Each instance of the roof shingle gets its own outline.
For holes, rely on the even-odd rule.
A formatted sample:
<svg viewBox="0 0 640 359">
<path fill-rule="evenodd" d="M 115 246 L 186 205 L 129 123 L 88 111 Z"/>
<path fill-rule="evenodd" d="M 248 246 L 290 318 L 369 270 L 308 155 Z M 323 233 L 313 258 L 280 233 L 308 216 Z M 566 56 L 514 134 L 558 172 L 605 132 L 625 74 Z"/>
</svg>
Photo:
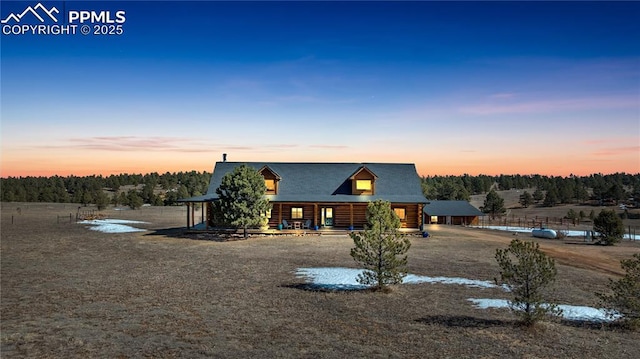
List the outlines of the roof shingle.
<svg viewBox="0 0 640 359">
<path fill-rule="evenodd" d="M 282 178 L 278 183 L 278 195 L 267 195 L 270 201 L 275 202 L 366 202 L 381 199 L 396 203 L 428 203 L 422 192 L 419 178 L 414 164 L 380 163 L 316 163 L 264 162 L 217 162 L 206 195 L 187 199 L 182 201 L 205 201 L 217 199 L 215 191 L 220 185 L 222 177 L 236 167 L 245 164 L 257 170 L 267 166 Z M 376 175 L 374 195 L 351 195 L 351 185 L 348 179 L 363 166 Z"/>
</svg>

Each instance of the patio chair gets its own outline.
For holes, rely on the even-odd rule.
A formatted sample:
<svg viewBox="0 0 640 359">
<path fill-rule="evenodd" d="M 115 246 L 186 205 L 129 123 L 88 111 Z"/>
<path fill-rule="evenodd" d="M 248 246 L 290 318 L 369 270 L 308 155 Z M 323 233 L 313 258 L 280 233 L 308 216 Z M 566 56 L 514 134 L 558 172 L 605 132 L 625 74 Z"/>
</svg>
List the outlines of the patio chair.
<svg viewBox="0 0 640 359">
<path fill-rule="evenodd" d="M 311 223 L 312 221 L 309 219 L 305 221 L 302 226 L 303 229 L 310 229 Z"/>
<path fill-rule="evenodd" d="M 292 224 L 289 224 L 286 219 L 285 221 L 283 218 L 282 225 L 283 223 L 283 228 L 287 229 L 291 229 L 293 228 Z"/>
</svg>

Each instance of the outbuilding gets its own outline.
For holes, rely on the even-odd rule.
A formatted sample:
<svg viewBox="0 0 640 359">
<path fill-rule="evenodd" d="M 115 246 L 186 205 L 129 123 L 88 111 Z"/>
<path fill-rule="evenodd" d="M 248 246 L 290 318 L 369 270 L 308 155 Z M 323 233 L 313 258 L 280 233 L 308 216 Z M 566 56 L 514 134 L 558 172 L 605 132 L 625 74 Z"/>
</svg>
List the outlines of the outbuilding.
<svg viewBox="0 0 640 359">
<path fill-rule="evenodd" d="M 426 204 L 423 209 L 424 215 L 423 223 L 428 224 L 470 225 L 477 225 L 479 222 L 479 217 L 485 215 L 481 211 L 472 205 L 468 201 L 460 200 L 433 200 Z"/>
</svg>

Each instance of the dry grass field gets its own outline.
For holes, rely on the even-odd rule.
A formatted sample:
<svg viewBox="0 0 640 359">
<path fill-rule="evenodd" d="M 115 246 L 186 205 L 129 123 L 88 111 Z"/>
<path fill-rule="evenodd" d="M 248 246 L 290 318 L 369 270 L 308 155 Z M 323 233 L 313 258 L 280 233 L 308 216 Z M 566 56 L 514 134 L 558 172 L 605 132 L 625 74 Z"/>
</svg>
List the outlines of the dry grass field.
<svg viewBox="0 0 640 359">
<path fill-rule="evenodd" d="M 175 229 L 185 224 L 185 209 L 148 207 L 135 211 L 104 211 L 108 218 L 131 219 L 149 222 L 140 226 L 147 232 L 110 234 L 89 230 L 87 226 L 68 221 L 70 213 L 75 214 L 77 206 L 58 204 L 22 204 L 19 215 L 16 204 L 3 204 L 1 214 L 1 358 L 72 358 L 83 357 L 128 358 L 132 357 L 307 358 L 383 357 L 388 358 L 551 358 L 636 358 L 640 350 L 640 334 L 609 325 L 566 321 L 546 322 L 532 329 L 520 327 L 507 309 L 476 309 L 467 298 L 509 298 L 501 289 L 485 289 L 443 284 L 419 284 L 396 286 L 390 293 L 313 291 L 304 288 L 304 280 L 293 275 L 299 267 L 356 267 L 348 252 L 353 244 L 347 235 L 254 237 L 238 241 L 196 240 Z M 413 274 L 491 280 L 499 273 L 494 258 L 495 249 L 505 247 L 513 237 L 508 233 L 458 227 L 430 226 L 431 238 L 414 237 L 410 251 L 409 270 Z M 613 247 L 601 247 L 580 242 L 540 240 L 541 248 L 556 259 L 559 274 L 553 301 L 562 304 L 598 306 L 594 292 L 606 289 L 607 280 L 621 274 L 619 260 L 640 252 L 640 242 L 625 242 Z"/>
</svg>

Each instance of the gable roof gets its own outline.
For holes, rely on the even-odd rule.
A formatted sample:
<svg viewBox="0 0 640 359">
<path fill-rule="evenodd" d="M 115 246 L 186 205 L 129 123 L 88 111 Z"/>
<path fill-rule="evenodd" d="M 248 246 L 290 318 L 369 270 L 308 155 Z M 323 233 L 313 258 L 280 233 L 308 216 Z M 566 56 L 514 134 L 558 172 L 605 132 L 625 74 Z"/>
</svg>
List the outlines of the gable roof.
<svg viewBox="0 0 640 359">
<path fill-rule="evenodd" d="M 257 171 L 262 174 L 264 171 L 268 171 L 269 172 L 278 180 L 282 179 L 281 178 L 281 177 L 278 173 L 274 171 L 267 165 L 264 166 Z"/>
<path fill-rule="evenodd" d="M 349 175 L 349 179 L 355 179 L 356 176 L 362 172 L 366 172 L 370 174 L 373 178 L 374 180 L 378 178 L 378 176 L 370 170 L 364 165 L 361 165 L 350 177 Z"/>
<path fill-rule="evenodd" d="M 266 166 L 280 176 L 277 195 L 265 195 L 272 202 L 367 202 L 381 199 L 396 203 L 428 203 L 421 190 L 420 180 L 417 174 L 414 164 L 380 163 L 326 163 L 252 162 L 216 162 L 208 190 L 206 195 L 187 199 L 182 201 L 207 201 L 219 198 L 215 192 L 219 186 L 224 175 L 232 171 L 235 167 L 245 164 L 257 170 L 261 169 Z M 374 195 L 352 195 L 350 177 L 364 167 L 376 175 L 376 187 Z"/>
<path fill-rule="evenodd" d="M 434 200 L 425 205 L 423 210 L 427 215 L 442 216 L 484 216 L 485 214 L 465 200 Z"/>
</svg>

